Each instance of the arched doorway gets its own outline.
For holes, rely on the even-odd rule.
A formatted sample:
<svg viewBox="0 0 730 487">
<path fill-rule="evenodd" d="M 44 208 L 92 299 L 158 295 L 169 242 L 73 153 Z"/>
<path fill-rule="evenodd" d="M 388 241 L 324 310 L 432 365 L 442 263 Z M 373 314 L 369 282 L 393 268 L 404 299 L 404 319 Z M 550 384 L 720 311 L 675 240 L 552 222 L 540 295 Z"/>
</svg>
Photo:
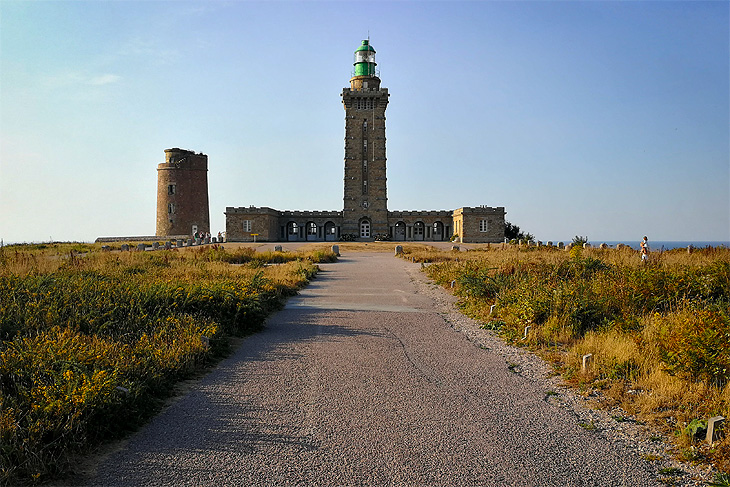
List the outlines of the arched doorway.
<svg viewBox="0 0 730 487">
<path fill-rule="evenodd" d="M 394 240 L 397 241 L 405 241 L 406 239 L 406 224 L 402 221 L 400 221 L 395 224 L 394 233 Z"/>
<path fill-rule="evenodd" d="M 295 222 L 289 222 L 287 225 L 287 229 L 286 233 L 287 241 L 299 241 L 300 237 L 299 232 L 299 225 Z"/>
<path fill-rule="evenodd" d="M 314 241 L 319 240 L 318 235 L 318 227 L 315 222 L 308 222 L 306 225 L 306 240 L 309 241 Z"/>
<path fill-rule="evenodd" d="M 425 226 L 423 222 L 420 221 L 415 223 L 413 228 L 414 234 L 414 240 L 419 241 L 423 241 L 424 239 L 424 233 Z"/>
<path fill-rule="evenodd" d="M 360 238 L 371 238 L 371 225 L 369 220 L 368 219 L 364 219 L 360 221 L 359 228 L 359 234 Z"/>
<path fill-rule="evenodd" d="M 326 222 L 324 227 L 325 233 L 325 240 L 328 241 L 336 241 L 337 239 L 337 231 L 336 226 L 334 222 L 329 221 L 327 222 Z"/>
<path fill-rule="evenodd" d="M 434 221 L 432 232 L 432 239 L 435 241 L 443 241 L 444 239 L 444 224 L 439 221 L 435 222 Z"/>
</svg>

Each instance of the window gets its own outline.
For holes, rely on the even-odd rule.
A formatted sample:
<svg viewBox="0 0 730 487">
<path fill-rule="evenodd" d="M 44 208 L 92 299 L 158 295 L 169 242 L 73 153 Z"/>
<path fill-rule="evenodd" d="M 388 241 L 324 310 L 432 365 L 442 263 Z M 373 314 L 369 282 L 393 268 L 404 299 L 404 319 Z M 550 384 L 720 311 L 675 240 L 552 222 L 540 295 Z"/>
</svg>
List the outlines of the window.
<svg viewBox="0 0 730 487">
<path fill-rule="evenodd" d="M 245 232 L 251 232 L 252 230 L 252 221 L 250 220 L 243 220 L 242 224 L 244 233 Z"/>
<path fill-rule="evenodd" d="M 479 225 L 479 231 L 482 232 L 487 232 L 488 230 L 488 221 L 485 219 L 481 219 Z"/>
<path fill-rule="evenodd" d="M 290 222 L 288 226 L 288 231 L 289 235 L 297 235 L 298 233 L 298 226 L 296 222 Z"/>
<path fill-rule="evenodd" d="M 355 105 L 356 109 L 374 109 L 375 107 L 375 100 L 371 98 L 357 98 L 356 101 Z"/>
<path fill-rule="evenodd" d="M 310 222 L 307 227 L 307 233 L 310 235 L 317 235 L 317 227 L 316 223 L 312 222 Z"/>
<path fill-rule="evenodd" d="M 169 203 L 168 206 L 168 214 L 172 214 L 175 213 L 175 205 L 173 203 Z"/>
<path fill-rule="evenodd" d="M 168 195 L 172 195 L 176 194 L 176 185 L 174 184 L 169 184 L 168 187 Z"/>
</svg>

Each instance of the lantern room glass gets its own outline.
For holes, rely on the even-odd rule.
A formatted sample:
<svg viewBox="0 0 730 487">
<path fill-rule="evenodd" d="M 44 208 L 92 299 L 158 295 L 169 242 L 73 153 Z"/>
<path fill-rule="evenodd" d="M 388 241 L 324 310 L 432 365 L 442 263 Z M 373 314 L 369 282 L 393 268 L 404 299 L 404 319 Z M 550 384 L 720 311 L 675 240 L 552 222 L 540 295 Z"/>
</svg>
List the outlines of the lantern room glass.
<svg viewBox="0 0 730 487">
<path fill-rule="evenodd" d="M 375 63 L 375 52 L 363 50 L 355 52 L 355 63 Z"/>
</svg>

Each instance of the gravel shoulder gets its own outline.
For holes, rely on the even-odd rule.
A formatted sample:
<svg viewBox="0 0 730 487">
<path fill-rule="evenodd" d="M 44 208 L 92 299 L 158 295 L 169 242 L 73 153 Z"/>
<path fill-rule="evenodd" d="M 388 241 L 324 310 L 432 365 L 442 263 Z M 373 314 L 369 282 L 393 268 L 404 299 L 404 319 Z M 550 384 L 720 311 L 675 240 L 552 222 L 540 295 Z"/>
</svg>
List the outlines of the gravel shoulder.
<svg viewBox="0 0 730 487">
<path fill-rule="evenodd" d="M 581 395 L 574 389 L 565 385 L 561 377 L 554 374 L 551 366 L 535 354 L 507 344 L 492 331 L 480 328 L 480 323 L 464 315 L 456 309 L 457 298 L 428 279 L 419 267 L 411 266 L 407 270 L 419 293 L 429 296 L 445 321 L 456 331 L 462 333 L 475 345 L 502 357 L 513 372 L 532 382 L 545 391 L 547 400 L 573 414 L 577 423 L 595 427 L 595 433 L 610 442 L 621 446 L 636 454 L 649 463 L 658 478 L 666 478 L 666 484 L 685 487 L 704 486 L 715 476 L 712 467 L 679 462 L 673 457 L 668 440 L 659 432 L 618 407 L 607 410 L 597 408 L 597 395 Z M 680 469 L 684 474 L 667 478 L 658 472 L 662 469 Z"/>
</svg>

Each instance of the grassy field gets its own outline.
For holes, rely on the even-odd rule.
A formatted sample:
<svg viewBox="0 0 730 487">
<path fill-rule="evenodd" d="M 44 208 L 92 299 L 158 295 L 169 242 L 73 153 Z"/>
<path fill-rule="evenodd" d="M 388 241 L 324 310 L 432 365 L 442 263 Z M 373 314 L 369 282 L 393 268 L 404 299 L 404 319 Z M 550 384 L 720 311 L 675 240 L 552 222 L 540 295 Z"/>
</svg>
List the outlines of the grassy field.
<svg viewBox="0 0 730 487">
<path fill-rule="evenodd" d="M 257 251 L 245 245 L 212 246 L 172 251 L 142 252 L 101 252 L 98 244 L 55 244 L 3 247 L 0 256 L 0 481 L 41 480 L 61 474 L 68 468 L 69 455 L 129 432 L 155 413 L 176 382 L 204 370 L 227 352 L 229 338 L 257 331 L 267 315 L 315 274 L 315 262 L 334 260 L 327 244 L 302 244 L 296 251 L 272 252 L 260 244 Z M 425 263 L 429 277 L 460 296 L 460 308 L 515 345 L 526 346 L 550 361 L 567 382 L 587 394 L 599 390 L 601 408 L 619 406 L 674 438 L 677 455 L 687 461 L 710 462 L 723 472 L 730 472 L 730 434 L 711 447 L 701 441 L 708 416 L 730 416 L 730 249 L 699 249 L 689 256 L 685 249 L 653 254 L 649 265 L 642 265 L 635 251 L 533 248 L 474 246 L 470 252 L 454 252 L 421 244 L 404 244 L 404 258 Z M 341 252 L 394 251 L 394 242 L 338 243 Z M 581 371 L 581 357 L 592 352 L 594 360 L 589 371 Z"/>
<path fill-rule="evenodd" d="M 164 398 L 171 394 L 176 383 L 205 369 L 227 353 L 231 337 L 243 336 L 259 329 L 268 315 L 317 273 L 316 262 L 332 261 L 337 257 L 322 248 L 303 252 L 258 252 L 242 247 L 229 252 L 216 245 L 175 251 L 137 252 L 101 252 L 101 245 L 77 244 L 14 245 L 0 249 L 0 483 L 31 482 L 51 478 L 67 471 L 73 454 L 132 431 L 158 410 Z"/>
<path fill-rule="evenodd" d="M 506 250 L 486 249 L 464 252 L 437 251 L 416 246 L 406 246 L 404 258 L 430 263 L 425 270 L 431 278 L 459 296 L 462 311 L 483 322 L 483 328 L 493 329 L 509 342 L 530 348 L 549 360 L 568 382 L 586 392 L 600 391 L 601 408 L 618 406 L 669 433 L 675 441 L 678 456 L 687 461 L 709 461 L 722 471 L 730 472 L 730 434 L 711 447 L 702 441 L 707 418 L 720 415 L 730 419 L 730 249 L 700 249 L 691 254 L 681 250 L 652 254 L 649 265 L 642 265 L 636 251 L 622 250 L 531 248 L 512 246 Z M 582 371 L 582 356 L 591 353 L 594 361 L 588 370 Z"/>
</svg>

